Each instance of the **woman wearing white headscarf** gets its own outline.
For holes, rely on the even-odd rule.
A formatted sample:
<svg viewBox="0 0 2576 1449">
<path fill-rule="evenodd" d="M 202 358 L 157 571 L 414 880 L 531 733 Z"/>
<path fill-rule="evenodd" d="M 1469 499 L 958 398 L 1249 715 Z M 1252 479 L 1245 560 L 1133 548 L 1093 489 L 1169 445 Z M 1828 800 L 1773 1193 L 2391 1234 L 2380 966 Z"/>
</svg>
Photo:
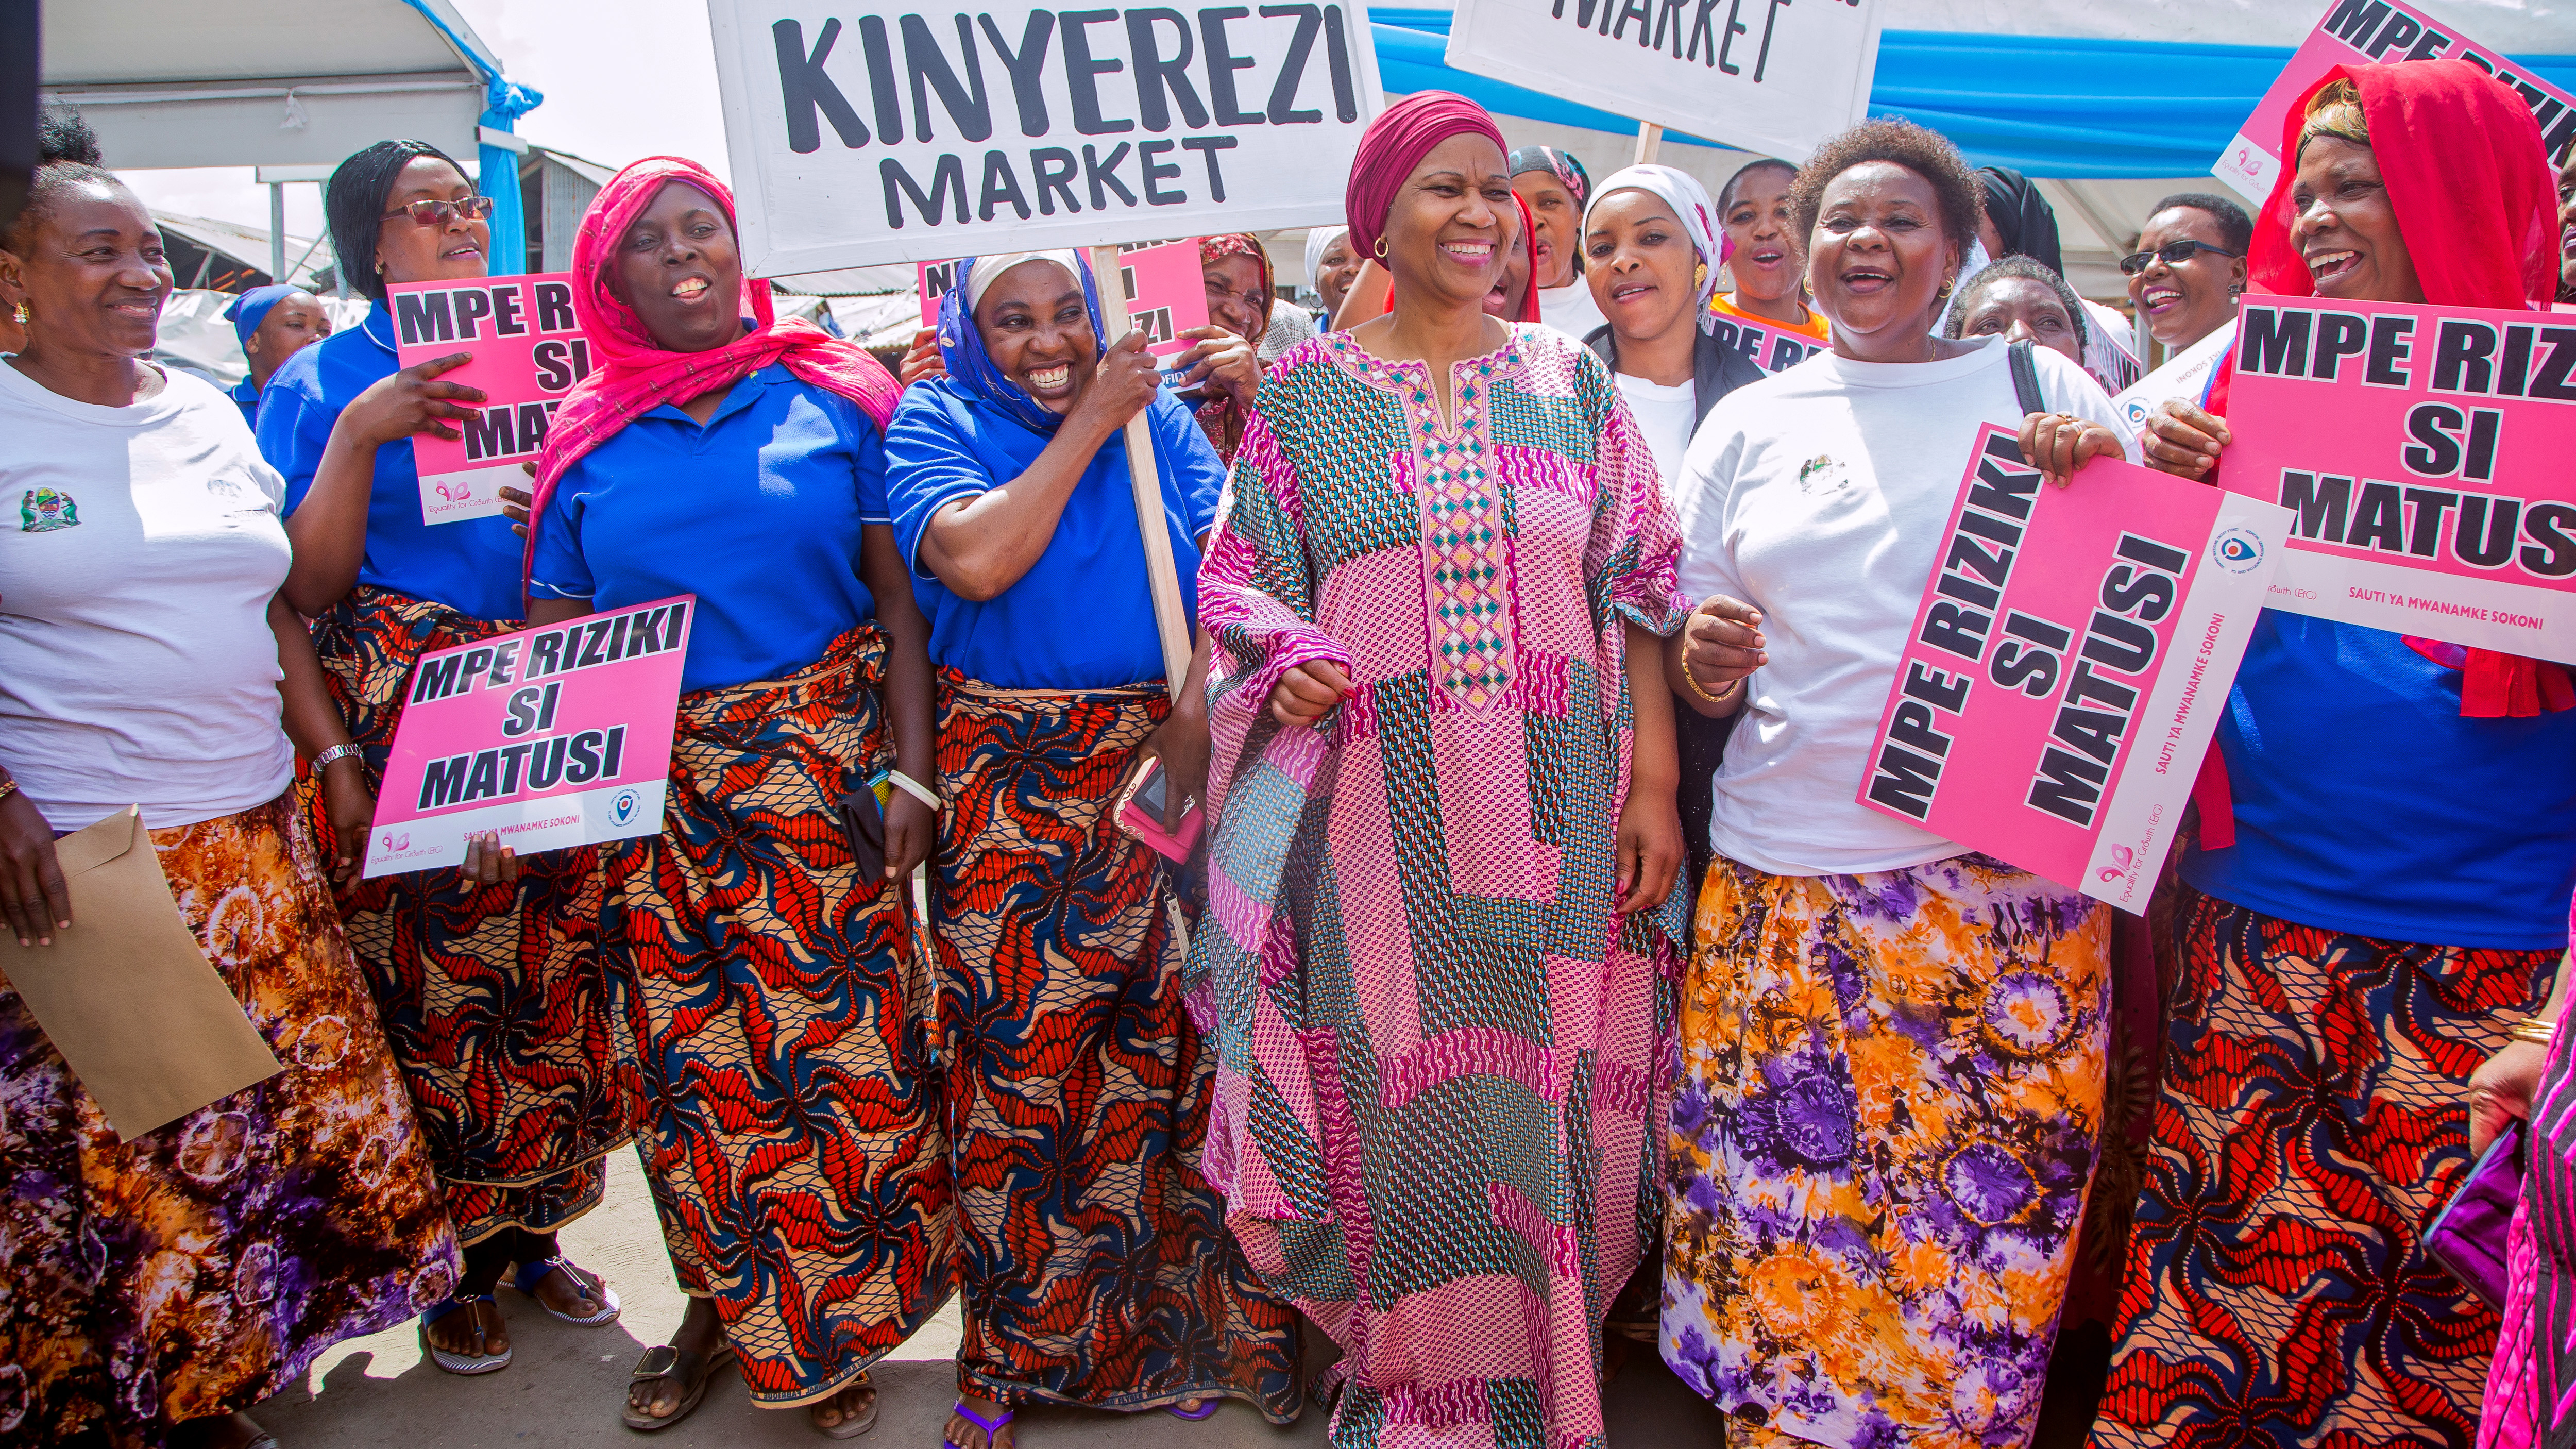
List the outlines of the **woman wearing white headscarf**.
<svg viewBox="0 0 2576 1449">
<path fill-rule="evenodd" d="M 1322 301 L 1321 326 L 1328 331 L 1352 282 L 1356 277 L 1363 258 L 1349 243 L 1347 226 L 1311 228 L 1306 238 L 1305 251 L 1306 272 L 1310 286 L 1318 293 Z"/>
</svg>

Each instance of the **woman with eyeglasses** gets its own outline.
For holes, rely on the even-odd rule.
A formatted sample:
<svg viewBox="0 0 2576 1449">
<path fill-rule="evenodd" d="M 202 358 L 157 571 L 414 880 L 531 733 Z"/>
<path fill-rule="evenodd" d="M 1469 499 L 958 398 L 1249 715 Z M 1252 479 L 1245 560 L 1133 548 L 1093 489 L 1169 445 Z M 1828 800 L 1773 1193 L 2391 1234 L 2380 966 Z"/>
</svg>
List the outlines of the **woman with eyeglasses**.
<svg viewBox="0 0 2576 1449">
<path fill-rule="evenodd" d="M 605 1153 L 631 1139 L 643 1109 L 641 1076 L 618 1049 L 597 940 L 602 881 L 595 849 L 553 851 L 523 862 L 490 834 L 469 844 L 466 866 L 362 879 L 338 890 L 339 907 L 420 1117 L 467 1260 L 456 1294 L 423 1313 L 421 1332 L 432 1362 L 452 1374 L 493 1373 L 511 1361 L 509 1335 L 492 1292 L 514 1264 L 513 1286 L 559 1320 L 595 1327 L 617 1318 L 618 1301 L 602 1280 L 561 1257 L 554 1233 L 601 1200 Z M 259 447 L 285 477 L 286 529 L 295 554 L 284 597 L 313 623 L 314 646 L 366 770 L 382 775 L 414 664 L 422 654 L 516 630 L 522 621 L 521 543 L 506 516 L 426 523 L 411 438 L 429 433 L 452 440 L 483 394 L 440 376 L 466 361 L 471 349 L 398 369 L 389 284 L 486 276 L 491 206 L 450 158 L 422 141 L 382 141 L 352 156 L 333 173 L 324 200 L 339 267 L 375 305 L 364 323 L 296 353 L 271 379 L 260 410 Z M 365 837 L 322 835 L 343 860 L 363 856 Z"/>
<path fill-rule="evenodd" d="M 2205 193 L 2179 193 L 2158 202 L 2139 238 L 2138 250 L 2120 260 L 2130 298 L 2158 343 L 2167 350 L 2167 360 L 2121 395 L 2126 422 L 2137 428 L 2159 402 L 2169 399 L 2197 400 L 2218 362 L 2233 343 L 2238 301 L 2246 287 L 2248 253 L 2253 225 L 2243 209 L 2224 197 Z"/>
</svg>

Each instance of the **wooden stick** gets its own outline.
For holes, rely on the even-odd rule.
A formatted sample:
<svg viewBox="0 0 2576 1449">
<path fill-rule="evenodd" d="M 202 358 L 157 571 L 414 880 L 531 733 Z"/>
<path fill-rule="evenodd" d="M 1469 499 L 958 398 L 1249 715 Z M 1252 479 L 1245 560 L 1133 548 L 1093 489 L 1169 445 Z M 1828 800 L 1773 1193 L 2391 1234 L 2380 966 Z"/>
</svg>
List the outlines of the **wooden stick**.
<svg viewBox="0 0 2576 1449">
<path fill-rule="evenodd" d="M 1140 410 L 1124 427 L 1129 470 L 1161 648 L 1166 665 L 1167 692 L 1176 699 L 1185 682 L 1192 650 L 1186 613 L 1179 595 L 1176 564 L 1171 546 L 1148 411 Z M 1129 301 L 1117 246 L 1092 247 L 1091 260 L 1112 343 L 1132 329 Z"/>
<path fill-rule="evenodd" d="M 1664 129 L 1661 125 L 1653 123 L 1641 123 L 1634 160 L 1635 164 L 1647 164 L 1657 161 Z"/>
</svg>

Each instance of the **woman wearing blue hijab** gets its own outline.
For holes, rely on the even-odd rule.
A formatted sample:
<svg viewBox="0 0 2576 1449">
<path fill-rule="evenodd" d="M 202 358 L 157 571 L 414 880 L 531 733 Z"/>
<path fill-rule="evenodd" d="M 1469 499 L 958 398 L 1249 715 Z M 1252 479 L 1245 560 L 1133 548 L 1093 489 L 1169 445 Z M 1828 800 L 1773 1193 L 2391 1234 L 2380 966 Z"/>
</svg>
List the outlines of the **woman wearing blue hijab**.
<svg viewBox="0 0 2576 1449">
<path fill-rule="evenodd" d="M 1139 335 L 1107 344 L 1089 270 L 1075 252 L 1054 251 L 971 258 L 943 303 L 938 334 L 946 375 L 909 386 L 887 432 L 889 505 L 931 632 L 938 687 L 942 819 L 934 929 L 965 1304 L 958 1407 L 947 1438 L 962 1449 L 1004 1449 L 1013 1407 L 1033 1401 L 1206 1416 L 1220 1397 L 1244 1398 L 1279 1423 L 1299 1409 L 1294 1312 L 1262 1287 L 1223 1228 L 1223 1202 L 1200 1170 L 1213 1058 L 1184 1008 L 1172 886 L 1154 855 L 1118 829 L 1110 806 L 1143 757 L 1206 755 L 1204 707 L 1169 705 L 1123 431 L 1140 411 L 1149 421 L 1182 598 L 1196 600 L 1197 540 L 1211 527 L 1224 474 L 1192 412 L 1164 388 Z"/>
<path fill-rule="evenodd" d="M 332 321 L 320 300 L 310 292 L 290 285 L 268 285 L 240 294 L 223 314 L 233 325 L 249 366 L 247 374 L 228 394 L 241 408 L 246 422 L 256 428 L 258 401 L 269 380 L 290 357 L 307 346 L 331 335 Z"/>
</svg>

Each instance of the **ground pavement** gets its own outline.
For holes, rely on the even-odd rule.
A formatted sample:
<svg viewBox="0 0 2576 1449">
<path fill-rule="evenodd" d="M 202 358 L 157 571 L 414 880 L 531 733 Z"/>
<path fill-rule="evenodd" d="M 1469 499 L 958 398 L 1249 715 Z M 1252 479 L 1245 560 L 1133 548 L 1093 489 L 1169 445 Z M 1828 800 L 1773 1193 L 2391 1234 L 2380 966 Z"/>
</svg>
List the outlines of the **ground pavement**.
<svg viewBox="0 0 2576 1449">
<path fill-rule="evenodd" d="M 558 1322 L 505 1287 L 499 1295 L 513 1338 L 515 1362 L 503 1372 L 470 1379 L 443 1374 L 426 1361 L 411 1325 L 338 1345 L 315 1363 L 304 1387 L 273 1398 L 255 1413 L 286 1449 L 703 1449 L 744 1446 L 815 1449 L 827 1444 L 802 1412 L 752 1408 L 737 1375 L 724 1370 L 692 1418 L 649 1436 L 623 1428 L 617 1416 L 631 1368 L 644 1350 L 677 1325 L 683 1307 L 634 1156 L 614 1152 L 605 1204 L 561 1234 L 568 1255 L 605 1276 L 623 1299 L 624 1317 L 606 1328 L 582 1329 Z M 1289 1429 L 1273 1428 L 1248 1406 L 1229 1401 L 1213 1419 L 1191 1425 L 1161 1413 L 1118 1415 L 1067 1410 L 1029 1410 L 1017 1420 L 1019 1449 L 1115 1445 L 1119 1449 L 1285 1449 L 1325 1444 L 1325 1413 L 1315 1408 Z M 850 1443 L 857 1449 L 937 1449 L 953 1395 L 958 1326 L 953 1306 L 874 1370 L 883 1406 L 875 1429 Z M 1646 1352 L 1633 1354 L 1610 1389 L 1609 1437 L 1619 1449 L 1720 1445 L 1719 1418 Z"/>
</svg>

